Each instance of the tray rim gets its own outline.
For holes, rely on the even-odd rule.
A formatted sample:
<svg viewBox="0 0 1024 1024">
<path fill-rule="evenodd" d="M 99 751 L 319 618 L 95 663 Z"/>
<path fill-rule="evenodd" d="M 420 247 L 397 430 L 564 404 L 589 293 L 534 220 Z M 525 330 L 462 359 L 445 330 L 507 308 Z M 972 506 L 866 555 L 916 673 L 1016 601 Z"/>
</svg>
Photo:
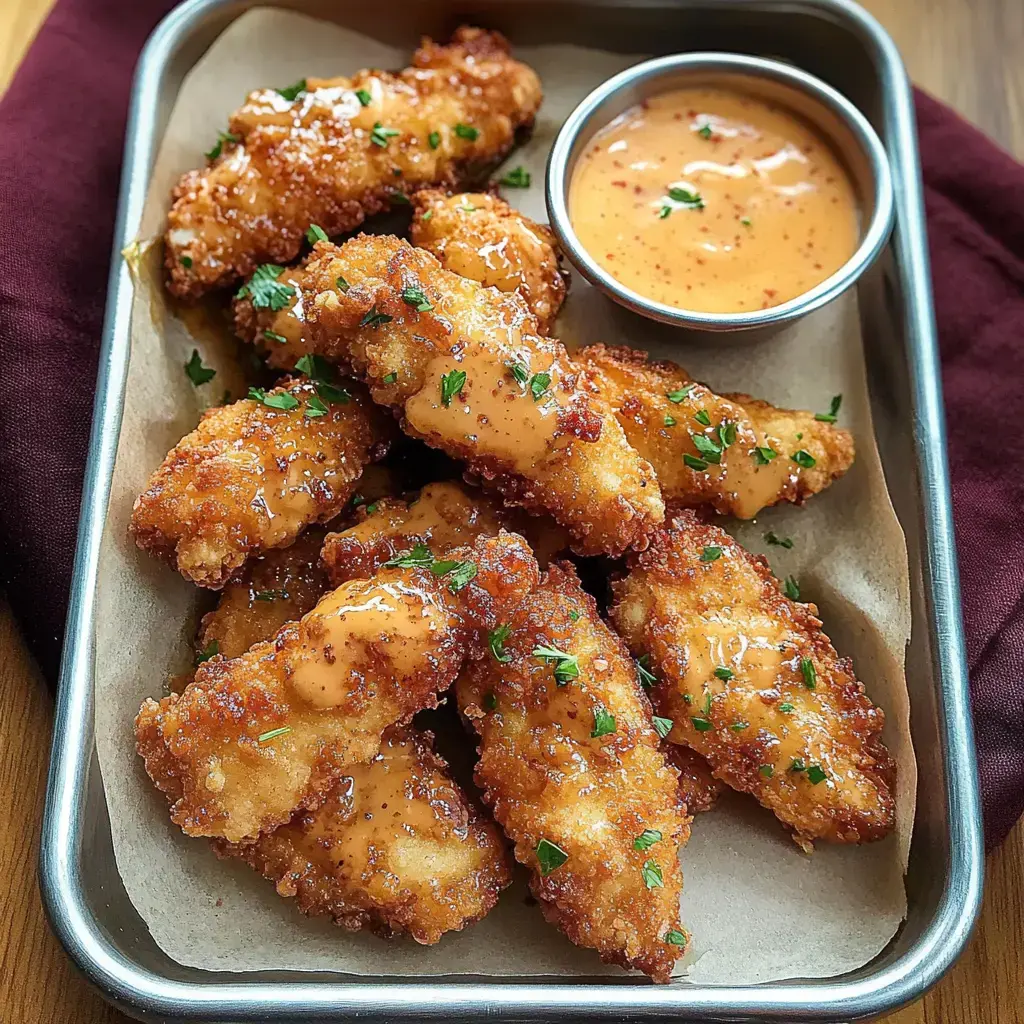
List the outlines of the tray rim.
<svg viewBox="0 0 1024 1024">
<path fill-rule="evenodd" d="M 521 1020 L 645 1019 L 683 1015 L 691 1019 L 754 1017 L 764 1020 L 855 1020 L 891 1011 L 919 997 L 939 979 L 963 951 L 981 907 L 983 855 L 978 788 L 945 439 L 945 427 L 912 93 L 898 50 L 878 21 L 851 0 L 791 0 L 788 4 L 852 26 L 874 48 L 891 122 L 885 138 L 897 187 L 899 270 L 904 291 L 916 461 L 922 484 L 920 508 L 927 625 L 942 649 L 935 652 L 940 734 L 944 742 L 949 828 L 949 873 L 933 918 L 911 947 L 890 964 L 854 977 L 728 987 L 689 985 L 676 988 L 627 983 L 455 982 L 407 979 L 376 983 L 267 981 L 196 984 L 167 978 L 130 960 L 109 939 L 83 899 L 80 870 L 81 804 L 93 749 L 93 659 L 94 585 L 120 428 L 127 371 L 132 283 L 121 252 L 134 238 L 158 141 L 153 114 L 159 106 L 162 69 L 199 18 L 217 11 L 243 13 L 260 0 L 188 0 L 168 14 L 151 35 L 140 56 L 132 86 L 97 383 L 57 701 L 40 849 L 40 889 L 51 926 L 74 963 L 109 999 L 135 1016 L 234 1021 L 318 1015 L 326 1019 L 399 1016 L 427 1020 L 513 1014 Z"/>
</svg>

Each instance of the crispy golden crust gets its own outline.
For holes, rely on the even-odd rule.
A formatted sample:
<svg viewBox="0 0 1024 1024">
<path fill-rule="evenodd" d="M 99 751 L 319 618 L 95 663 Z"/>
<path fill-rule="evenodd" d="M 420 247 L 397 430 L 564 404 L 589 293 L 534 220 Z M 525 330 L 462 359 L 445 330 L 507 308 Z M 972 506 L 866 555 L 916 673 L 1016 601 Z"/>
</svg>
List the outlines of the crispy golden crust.
<svg viewBox="0 0 1024 1024">
<path fill-rule="evenodd" d="M 293 261 L 311 223 L 332 235 L 348 231 L 421 185 L 454 186 L 476 180 L 512 148 L 517 130 L 530 126 L 542 98 L 539 80 L 530 68 L 510 58 L 507 43 L 499 34 L 463 26 L 445 47 L 426 39 L 413 57 L 413 66 L 397 74 L 366 69 L 349 78 L 308 79 L 308 89 L 289 102 L 275 89 L 256 90 L 230 119 L 229 134 L 239 141 L 223 140 L 220 154 L 206 168 L 185 174 L 173 192 L 164 246 L 170 292 L 189 300 L 250 275 L 260 263 Z M 371 102 L 362 106 L 356 90 L 368 92 Z M 457 124 L 471 129 L 457 133 Z"/>
<path fill-rule="evenodd" d="M 280 896 L 296 898 L 299 910 L 313 916 L 326 915 L 350 931 L 368 928 L 382 935 L 409 934 L 419 943 L 435 944 L 445 932 L 461 929 L 484 916 L 496 904 L 499 893 L 512 881 L 509 861 L 496 826 L 484 819 L 450 776 L 446 764 L 432 751 L 432 735 L 397 726 L 385 732 L 380 752 L 367 764 L 349 768 L 315 811 L 298 811 L 290 822 L 246 845 L 213 841 L 219 856 L 240 858 L 274 883 Z"/>
<path fill-rule="evenodd" d="M 628 444 L 620 426 L 595 395 L 592 385 L 555 339 L 542 338 L 521 297 L 482 287 L 442 269 L 433 256 L 394 237 L 361 235 L 339 247 L 320 242 L 307 269 L 303 300 L 315 347 L 324 357 L 349 363 L 368 382 L 374 400 L 401 413 L 405 432 L 468 463 L 468 476 L 500 492 L 506 503 L 549 512 L 573 534 L 575 548 L 582 553 L 619 553 L 631 546 L 642 547 L 664 511 L 653 470 Z M 413 302 L 421 292 L 430 309 L 418 310 Z M 455 392 L 449 389 L 461 373 L 467 376 Z"/>
<path fill-rule="evenodd" d="M 480 491 L 472 491 L 455 482 L 438 482 L 426 486 L 413 500 L 385 499 L 377 502 L 372 512 L 360 510 L 361 520 L 341 531 L 328 534 L 324 542 L 321 559 L 333 586 L 337 586 L 349 580 L 367 577 L 386 561 L 421 544 L 426 545 L 435 556 L 442 557 L 453 547 L 471 543 L 479 537 L 496 535 L 502 527 L 526 536 L 541 568 L 568 545 L 568 537 L 559 526 L 546 517 L 530 517 L 505 509 Z"/>
<path fill-rule="evenodd" d="M 722 782 L 714 777 L 712 770 L 706 759 L 690 748 L 673 743 L 663 743 L 662 748 L 667 760 L 679 773 L 679 794 L 687 813 L 693 816 L 707 811 L 713 808 L 725 786 Z"/>
<path fill-rule="evenodd" d="M 649 550 L 633 560 L 630 575 L 614 584 L 613 621 L 636 655 L 648 655 L 651 668 L 660 681 L 651 692 L 660 713 L 674 722 L 669 739 L 692 747 L 707 759 L 716 775 L 734 788 L 752 794 L 794 830 L 805 849 L 813 839 L 855 843 L 883 838 L 894 826 L 894 763 L 879 739 L 885 716 L 866 696 L 849 660 L 838 656 L 824 632 L 814 604 L 794 602 L 785 596 L 764 559 L 744 550 L 724 532 L 689 512 L 680 514 L 657 535 Z"/>
<path fill-rule="evenodd" d="M 220 589 L 250 555 L 290 544 L 306 526 L 330 519 L 344 507 L 365 464 L 384 455 L 394 431 L 386 416 L 373 406 L 361 387 L 352 386 L 349 402 L 328 404 L 326 415 L 308 418 L 309 400 L 316 398 L 315 386 L 306 380 L 284 381 L 267 396 L 289 395 L 299 404 L 288 412 L 248 399 L 207 411 L 196 428 L 172 449 L 135 503 L 130 526 L 138 545 L 177 568 L 182 575 L 201 586 Z"/>
<path fill-rule="evenodd" d="M 709 508 L 718 513 L 752 519 L 762 508 L 781 502 L 801 503 L 844 474 L 855 459 L 852 435 L 833 424 L 816 421 L 812 412 L 784 410 L 746 395 L 718 395 L 691 379 L 682 368 L 668 361 L 650 361 L 646 353 L 623 347 L 617 348 L 595 345 L 580 350 L 575 358 L 600 378 L 603 396 L 613 407 L 631 445 L 654 466 L 667 506 Z M 735 424 L 735 440 L 721 452 L 718 464 L 697 448 L 692 435 L 697 435 L 721 449 L 719 426 L 724 423 Z M 814 465 L 804 467 L 791 458 L 799 450 L 809 454 Z M 707 462 L 706 469 L 685 464 L 684 454 Z M 705 425 L 693 417 L 705 410 L 709 422 Z M 674 403 L 667 395 L 674 394 L 681 399 Z"/>
<path fill-rule="evenodd" d="M 467 667 L 457 683 L 459 707 L 480 733 L 480 758 L 475 777 L 500 824 L 515 844 L 515 857 L 532 871 L 531 885 L 546 915 L 577 944 L 596 949 L 605 960 L 641 970 L 660 982 L 666 982 L 683 947 L 665 941 L 668 932 L 681 933 L 679 902 L 682 880 L 677 854 L 689 835 L 688 821 L 678 795 L 678 778 L 661 752 L 650 709 L 637 680 L 636 669 L 621 640 L 602 622 L 593 599 L 581 588 L 570 565 L 562 562 L 549 569 L 540 587 L 527 598 L 510 620 L 502 664 L 491 655 Z M 577 657 L 579 674 L 558 685 L 555 664 L 531 653 L 543 645 Z M 553 843 L 569 856 L 562 865 L 543 875 L 537 851 L 541 839 Z M 614 716 L 614 731 L 595 739 L 592 735 L 605 712 Z M 648 829 L 662 834 L 648 849 L 636 849 L 634 843 Z"/>
<path fill-rule="evenodd" d="M 144 703 L 136 721 L 138 748 L 159 789 L 181 786 L 181 795 L 172 808 L 172 818 L 187 834 L 215 836 L 238 842 L 287 822 L 297 807 L 315 808 L 347 765 L 365 763 L 375 755 L 386 727 L 407 722 L 417 710 L 436 704 L 435 695 L 449 686 L 467 656 L 482 650 L 481 635 L 505 618 L 539 578 L 536 563 L 522 539 L 506 533 L 451 553 L 452 560 L 473 562 L 478 574 L 454 594 L 449 581 L 425 568 L 384 568 L 370 580 L 356 580 L 326 595 L 300 622 L 286 624 L 272 641 L 258 644 L 236 660 L 214 657 L 200 666 L 193 681 L 182 694 Z"/>
<path fill-rule="evenodd" d="M 501 198 L 490 193 L 470 193 L 450 194 L 438 189 L 424 189 L 413 195 L 414 212 L 410 236 L 412 243 L 431 252 L 445 269 L 482 284 L 506 292 L 519 291 L 544 335 L 549 333 L 566 296 L 567 276 L 561 270 L 554 236 L 548 227 L 537 223 L 514 209 Z"/>
</svg>

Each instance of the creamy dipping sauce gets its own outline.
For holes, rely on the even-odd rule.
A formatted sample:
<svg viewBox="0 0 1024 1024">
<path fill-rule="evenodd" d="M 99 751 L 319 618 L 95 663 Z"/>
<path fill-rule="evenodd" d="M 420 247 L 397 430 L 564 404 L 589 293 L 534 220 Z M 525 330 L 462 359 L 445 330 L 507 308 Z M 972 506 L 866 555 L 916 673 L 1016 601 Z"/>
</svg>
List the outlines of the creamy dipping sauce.
<svg viewBox="0 0 1024 1024">
<path fill-rule="evenodd" d="M 643 296 L 677 308 L 710 313 L 749 312 L 781 304 L 813 288 L 834 273 L 854 254 L 859 241 L 858 206 L 850 179 L 826 141 L 796 115 L 745 93 L 721 88 L 686 88 L 666 92 L 626 111 L 599 132 L 577 162 L 570 185 L 569 214 L 576 236 L 595 261 L 618 281 Z"/>
</svg>

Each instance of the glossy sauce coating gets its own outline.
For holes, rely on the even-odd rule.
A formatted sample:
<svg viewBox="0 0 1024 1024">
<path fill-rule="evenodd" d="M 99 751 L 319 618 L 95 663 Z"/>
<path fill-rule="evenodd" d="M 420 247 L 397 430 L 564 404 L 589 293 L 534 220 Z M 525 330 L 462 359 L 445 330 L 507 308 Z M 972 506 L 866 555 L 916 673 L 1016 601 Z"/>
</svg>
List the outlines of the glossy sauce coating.
<svg viewBox="0 0 1024 1024">
<path fill-rule="evenodd" d="M 664 92 L 625 112 L 598 133 L 576 165 L 570 186 L 570 219 L 583 246 L 606 271 L 638 294 L 677 308 L 713 313 L 748 312 L 781 304 L 813 288 L 841 267 L 854 254 L 859 236 L 857 201 L 849 177 L 826 141 L 796 115 L 747 93 L 718 88 L 688 88 Z"/>
</svg>

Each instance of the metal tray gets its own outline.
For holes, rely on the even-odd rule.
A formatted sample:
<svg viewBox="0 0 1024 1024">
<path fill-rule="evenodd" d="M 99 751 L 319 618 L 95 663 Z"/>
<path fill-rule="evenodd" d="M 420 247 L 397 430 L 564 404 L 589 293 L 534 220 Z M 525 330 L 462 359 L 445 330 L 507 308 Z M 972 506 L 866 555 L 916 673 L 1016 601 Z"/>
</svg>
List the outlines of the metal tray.
<svg viewBox="0 0 1024 1024">
<path fill-rule="evenodd" d="M 382 5 L 292 0 L 283 4 L 413 47 L 420 33 L 444 34 L 458 18 L 503 30 L 515 43 L 572 42 L 626 52 L 666 53 L 694 49 L 732 50 L 784 58 L 829 82 L 856 103 L 879 131 L 891 159 L 897 197 L 897 225 L 888 251 L 859 287 L 873 416 L 890 493 L 907 538 L 911 572 L 913 625 L 908 661 L 912 733 L 920 768 L 917 815 L 907 880 L 909 915 L 900 933 L 870 965 L 840 978 L 733 987 L 655 986 L 632 977 L 559 980 L 358 978 L 298 972 L 220 973 L 184 968 L 163 955 L 127 897 L 116 869 L 93 737 L 94 580 L 119 432 L 128 359 L 131 281 L 119 251 L 135 237 L 156 148 L 183 77 L 219 33 L 257 0 L 192 0 L 171 13 L 151 36 L 137 68 L 131 104 L 97 391 L 63 661 L 41 846 L 41 886 L 53 928 L 73 959 L 108 998 L 138 1018 L 219 1021 L 290 1020 L 469 1020 L 485 1016 L 515 1021 L 586 1020 L 844 1021 L 884 1013 L 918 997 L 946 971 L 965 945 L 980 906 L 983 862 L 936 339 L 931 299 L 912 94 L 895 45 L 874 20 L 848 0 L 468 0 L 457 5 L 437 0 L 400 5 L 402 18 L 387 17 Z"/>
</svg>

